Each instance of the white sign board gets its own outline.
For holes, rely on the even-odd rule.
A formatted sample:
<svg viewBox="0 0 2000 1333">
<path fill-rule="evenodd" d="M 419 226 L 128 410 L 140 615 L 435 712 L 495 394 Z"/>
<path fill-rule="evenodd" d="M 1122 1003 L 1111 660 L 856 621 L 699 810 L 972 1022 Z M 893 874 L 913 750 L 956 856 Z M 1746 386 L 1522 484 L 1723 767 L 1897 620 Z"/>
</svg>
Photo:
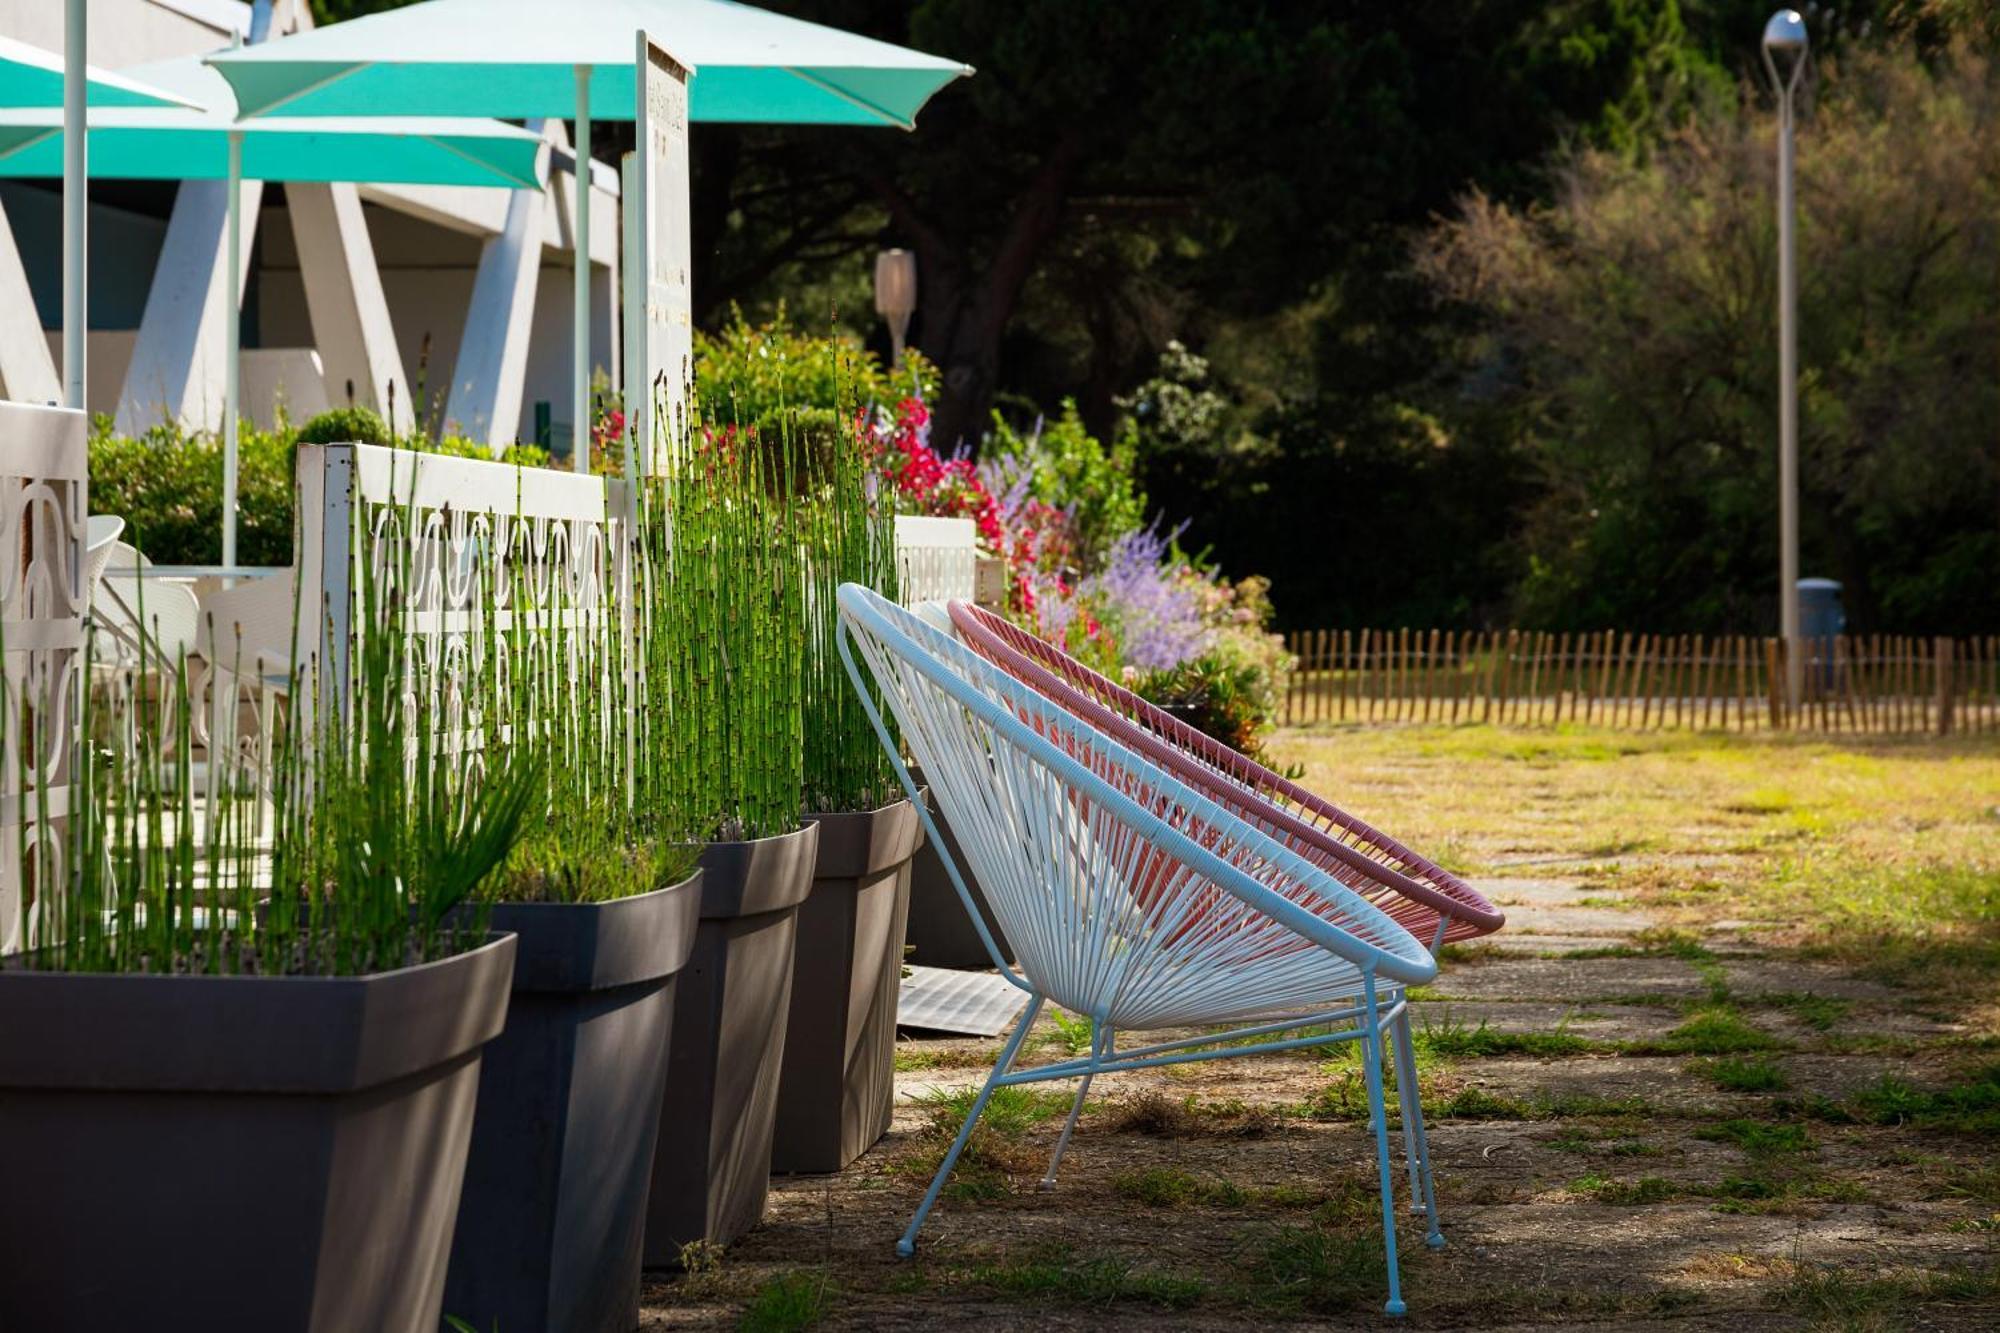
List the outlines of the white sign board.
<svg viewBox="0 0 2000 1333">
<path fill-rule="evenodd" d="M 628 419 L 635 434 L 637 469 L 651 474 L 661 470 L 688 428 L 689 386 L 692 376 L 692 330 L 688 118 L 690 69 L 641 30 L 636 36 L 636 181 L 629 181 L 625 257 L 630 277 L 626 318 Z"/>
</svg>

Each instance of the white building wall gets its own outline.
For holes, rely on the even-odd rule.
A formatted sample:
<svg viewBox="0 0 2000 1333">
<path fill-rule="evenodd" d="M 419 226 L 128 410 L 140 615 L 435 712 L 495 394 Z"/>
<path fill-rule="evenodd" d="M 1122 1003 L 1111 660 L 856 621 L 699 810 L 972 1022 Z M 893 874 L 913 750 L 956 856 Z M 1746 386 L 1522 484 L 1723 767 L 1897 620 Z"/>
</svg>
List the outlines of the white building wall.
<svg viewBox="0 0 2000 1333">
<path fill-rule="evenodd" d="M 503 225 L 510 191 L 365 185 L 359 189 L 407 384 L 437 399 L 431 419 L 441 424 L 459 353 L 481 247 Z M 275 396 L 285 398 L 295 419 L 309 401 L 340 398 L 335 387 L 293 386 L 316 350 L 288 214 L 274 207 L 244 230 L 257 241 L 246 293 L 245 411 L 253 420 L 266 421 Z M 167 218 L 144 216 L 94 202 L 92 208 L 90 407 L 115 413 L 167 227 Z M 571 187 L 565 172 L 546 194 L 539 270 L 517 426 L 521 439 L 533 439 L 535 403 L 549 402 L 558 443 L 570 437 Z M 90 0 L 91 63 L 113 68 L 215 50 L 248 26 L 252 6 L 239 0 Z M 59 349 L 60 199 L 55 189 L 9 183 L 7 205 L 44 329 Z M 615 367 L 611 276 L 619 243 L 616 171 L 598 162 L 594 174 L 592 249 L 598 298 L 592 336 L 592 365 Z M 0 0 L 0 33 L 60 52 L 63 15 L 61 0 Z M 292 12 L 304 0 L 275 0 L 274 29 L 296 27 Z"/>
</svg>

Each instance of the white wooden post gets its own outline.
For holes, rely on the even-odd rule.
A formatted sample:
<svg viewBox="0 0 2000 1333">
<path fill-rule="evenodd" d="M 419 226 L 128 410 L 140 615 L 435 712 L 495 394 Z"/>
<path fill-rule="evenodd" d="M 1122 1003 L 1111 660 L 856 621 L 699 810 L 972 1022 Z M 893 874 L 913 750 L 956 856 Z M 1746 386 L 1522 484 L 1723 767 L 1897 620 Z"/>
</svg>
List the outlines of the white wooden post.
<svg viewBox="0 0 2000 1333">
<path fill-rule="evenodd" d="M 627 354 L 642 374 L 626 386 L 628 413 L 634 424 L 641 468 L 655 474 L 668 464 L 689 421 L 688 385 L 692 374 L 692 330 L 688 131 L 688 83 L 693 71 L 642 30 L 636 34 L 636 188 L 630 183 L 637 222 L 625 260 L 644 302 L 626 311 L 628 345 L 637 340 L 637 355 Z"/>
<path fill-rule="evenodd" d="M 24 267 L 4 208 L 0 208 L 0 396 L 19 402 L 47 404 L 63 400 L 63 386 L 43 330 Z"/>
<path fill-rule="evenodd" d="M 320 355 L 328 403 L 345 407 L 351 385 L 354 404 L 380 412 L 398 434 L 408 432 L 414 423 L 413 405 L 358 191 L 352 183 L 287 183 L 292 229 L 299 256 L 314 344 Z"/>
<path fill-rule="evenodd" d="M 224 181 L 187 181 L 180 185 L 142 317 L 116 415 L 116 430 L 134 435 L 165 418 L 199 429 L 219 429 L 224 394 L 227 222 L 227 187 Z M 240 191 L 244 234 L 238 259 L 238 288 L 247 274 L 261 202 L 263 182 L 246 180 Z M 240 310 L 229 312 L 228 318 L 240 318 Z"/>
</svg>

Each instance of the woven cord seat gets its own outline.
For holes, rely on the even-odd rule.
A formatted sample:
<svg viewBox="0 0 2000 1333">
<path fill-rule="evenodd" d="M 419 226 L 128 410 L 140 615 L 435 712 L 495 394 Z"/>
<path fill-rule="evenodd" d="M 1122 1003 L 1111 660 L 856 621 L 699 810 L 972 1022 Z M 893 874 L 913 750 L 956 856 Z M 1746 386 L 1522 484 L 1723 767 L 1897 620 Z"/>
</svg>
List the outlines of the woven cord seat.
<svg viewBox="0 0 2000 1333">
<path fill-rule="evenodd" d="M 854 584 L 840 588 L 841 656 L 909 794 L 917 791 L 875 703 L 878 689 L 1019 959 L 1019 973 L 1004 970 L 1031 998 L 898 1247 L 907 1254 L 996 1087 L 1073 1077 L 1085 1080 L 1054 1153 L 1059 1162 L 1094 1074 L 1360 1040 L 1377 1151 L 1390 1313 L 1402 1313 L 1384 1090 L 1386 1033 L 1407 1008 L 1402 988 L 1434 978 L 1437 965 L 1426 946 L 1377 903 L 1393 896 L 1366 862 L 1328 868 L 901 608 Z M 1089 1018 L 1092 1032 L 1089 1054 L 1032 1069 L 1013 1065 L 1046 999 Z M 1229 1029 L 1120 1050 L 1118 1033 L 1219 1025 Z M 946 870 L 970 911 L 977 912 L 958 866 L 946 857 Z M 1414 1102 L 1413 1071 L 1400 1100 Z"/>
<path fill-rule="evenodd" d="M 1504 923 L 1503 913 L 1468 884 L 1362 820 L 1203 733 L 998 615 L 966 603 L 953 601 L 946 610 L 954 632 L 969 647 L 1039 693 L 1168 770 L 1172 774 L 1364 893 L 1372 883 L 1375 903 L 1431 947 L 1492 933 Z M 1429 1245 L 1443 1245 L 1425 1124 L 1416 1096 L 1399 1096 L 1413 1210 L 1427 1218 Z M 1399 1088 L 1416 1088 L 1415 1058 L 1407 1004 L 1390 1027 L 1390 1044 Z M 1365 866 L 1373 880 L 1356 881 L 1350 871 Z"/>
<path fill-rule="evenodd" d="M 1505 915 L 1472 886 L 1367 823 L 1265 766 L 1210 737 L 1043 640 L 988 610 L 959 601 L 948 607 L 954 629 L 965 644 L 1028 685 L 1244 817 L 1258 823 L 1308 857 L 1330 869 L 1337 863 L 1367 863 L 1384 888 L 1377 904 L 1432 948 L 1497 932 Z"/>
</svg>

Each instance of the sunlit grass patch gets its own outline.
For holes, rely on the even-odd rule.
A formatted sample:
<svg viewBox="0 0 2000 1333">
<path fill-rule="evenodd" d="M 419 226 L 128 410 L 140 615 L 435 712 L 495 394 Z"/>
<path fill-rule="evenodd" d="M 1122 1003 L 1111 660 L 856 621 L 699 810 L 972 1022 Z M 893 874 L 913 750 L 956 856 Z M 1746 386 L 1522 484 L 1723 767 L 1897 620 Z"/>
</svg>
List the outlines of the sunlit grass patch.
<svg viewBox="0 0 2000 1333">
<path fill-rule="evenodd" d="M 1935 1270 L 1853 1270 L 1814 1263 L 1797 1262 L 1778 1297 L 1782 1307 L 1810 1321 L 1811 1327 L 1862 1330 L 1907 1328 L 1912 1305 L 1937 1301 L 1964 1304 L 1989 1302 L 2000 1297 L 2000 1268 L 1975 1269 L 1958 1266 Z"/>
<path fill-rule="evenodd" d="M 1984 1135 L 2000 1135 L 2000 1062 L 1993 1062 L 1973 1070 L 1967 1078 L 1940 1090 L 1922 1090 L 1891 1074 L 1860 1091 L 1851 1101 L 1850 1113 L 1857 1119 L 1873 1124 L 1908 1124 L 1923 1128 Z"/>
<path fill-rule="evenodd" d="M 782 1275 L 763 1284 L 751 1299 L 738 1324 L 739 1333 L 794 1333 L 814 1327 L 824 1318 L 830 1303 L 830 1291 L 826 1274 L 800 1272 Z"/>
<path fill-rule="evenodd" d="M 993 1290 L 996 1294 L 1022 1300 L 1090 1306 L 1136 1303 L 1181 1310 L 1199 1303 L 1208 1287 L 1200 1278 L 1146 1269 L 1123 1257 L 1080 1258 L 1065 1246 L 1040 1247 L 1023 1259 L 975 1265 L 954 1275 L 961 1282 Z"/>
<path fill-rule="evenodd" d="M 1172 1168 L 1150 1168 L 1142 1171 L 1123 1173 L 1113 1179 L 1113 1188 L 1119 1195 L 1149 1207 L 1171 1209 L 1194 1206 L 1232 1208 L 1241 1208 L 1251 1201 L 1251 1193 L 1227 1180 Z"/>
<path fill-rule="evenodd" d="M 1805 1127 L 1801 1124 L 1744 1119 L 1732 1119 L 1698 1129 L 1695 1137 L 1710 1141 L 1732 1143 L 1751 1156 L 1771 1156 L 1815 1152 L 1818 1146 Z"/>
<path fill-rule="evenodd" d="M 1725 1005 L 1708 1005 L 1691 1011 L 1682 1022 L 1662 1037 L 1651 1041 L 1631 1044 L 1628 1048 L 1634 1054 L 1701 1055 L 1727 1055 L 1781 1048 L 1784 1043 L 1750 1024 L 1732 1007 Z"/>
<path fill-rule="evenodd" d="M 1598 1048 L 1598 1044 L 1568 1032 L 1566 1019 L 1550 1032 L 1516 1032 L 1494 1029 L 1483 1019 L 1475 1026 L 1466 1025 L 1447 1009 L 1436 1021 L 1427 1016 L 1413 1029 L 1413 1044 L 1420 1057 L 1441 1058 L 1487 1058 L 1514 1055 L 1555 1058 L 1581 1054 Z"/>
<path fill-rule="evenodd" d="M 1631 1180 L 1613 1179 L 1593 1173 L 1571 1182 L 1568 1191 L 1597 1203 L 1613 1206 L 1639 1206 L 1663 1203 L 1683 1196 L 1682 1188 L 1661 1177 L 1651 1176 Z"/>
<path fill-rule="evenodd" d="M 1615 1157 L 1647 1157 L 1660 1155 L 1663 1151 L 1658 1145 L 1624 1130 L 1602 1130 L 1580 1125 L 1568 1127 L 1548 1141 L 1548 1146 L 1557 1151 L 1581 1154 L 1602 1154 Z"/>
<path fill-rule="evenodd" d="M 933 1043 L 906 1042 L 898 1042 L 894 1057 L 894 1067 L 897 1072 L 921 1072 L 945 1069 L 990 1069 L 999 1055 L 997 1049 L 971 1049 L 955 1048 Z"/>
<path fill-rule="evenodd" d="M 1788 1087 L 1788 1079 L 1781 1067 L 1766 1055 L 1724 1057 L 1694 1063 L 1688 1067 L 1691 1072 L 1707 1079 L 1720 1090 L 1744 1093 L 1766 1093 L 1782 1091 Z"/>
<path fill-rule="evenodd" d="M 1238 1260 L 1246 1276 L 1242 1294 L 1250 1304 L 1283 1311 L 1324 1315 L 1344 1312 L 1381 1297 L 1385 1271 L 1380 1231 L 1345 1226 L 1333 1227 L 1317 1224 L 1284 1226 L 1254 1234 L 1247 1239 Z"/>
<path fill-rule="evenodd" d="M 1073 1096 L 1053 1091 L 1016 1085 L 1005 1085 L 995 1089 L 981 1116 L 980 1126 L 1006 1137 L 1018 1137 L 1028 1129 L 1067 1112 L 1073 1100 Z M 978 1099 L 978 1088 L 967 1087 L 958 1089 L 934 1090 L 917 1099 L 937 1127 L 955 1133 Z"/>
<path fill-rule="evenodd" d="M 1852 1000 L 1809 992 L 1770 992 L 1753 997 L 1753 1003 L 1781 1008 L 1806 1025 L 1818 1031 L 1829 1031 L 1839 1023 L 1852 1008 Z"/>
</svg>

